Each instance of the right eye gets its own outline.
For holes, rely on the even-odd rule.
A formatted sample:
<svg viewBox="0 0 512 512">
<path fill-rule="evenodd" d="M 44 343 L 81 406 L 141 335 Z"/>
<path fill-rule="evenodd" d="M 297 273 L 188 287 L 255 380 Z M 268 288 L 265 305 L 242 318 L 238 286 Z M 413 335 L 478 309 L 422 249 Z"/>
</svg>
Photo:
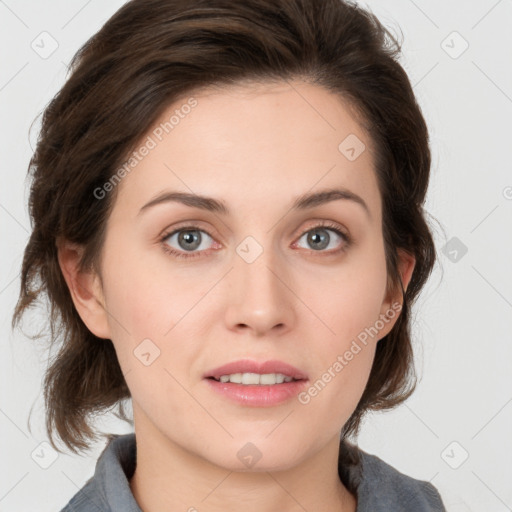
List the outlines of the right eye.
<svg viewBox="0 0 512 512">
<path fill-rule="evenodd" d="M 210 234 L 196 226 L 185 226 L 167 233 L 162 236 L 161 240 L 164 250 L 172 255 L 177 257 L 188 258 L 200 256 L 205 250 L 206 252 L 208 243 L 205 239 L 204 234 L 209 239 L 213 240 Z M 179 246 L 173 248 L 170 244 L 171 240 Z"/>
</svg>

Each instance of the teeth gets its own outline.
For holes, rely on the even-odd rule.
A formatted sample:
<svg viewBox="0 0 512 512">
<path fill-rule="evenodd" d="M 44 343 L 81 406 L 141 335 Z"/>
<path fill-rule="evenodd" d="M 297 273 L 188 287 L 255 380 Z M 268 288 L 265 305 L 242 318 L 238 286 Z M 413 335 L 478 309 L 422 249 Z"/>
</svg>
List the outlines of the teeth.
<svg viewBox="0 0 512 512">
<path fill-rule="evenodd" d="M 253 373 L 246 373 L 242 374 L 242 384 L 248 385 L 250 384 L 254 385 L 256 384 L 260 384 L 260 375 Z"/>
<path fill-rule="evenodd" d="M 267 374 L 247 373 L 237 373 L 233 374 L 220 376 L 219 381 L 223 383 L 229 382 L 234 383 L 248 385 L 269 385 L 280 384 L 284 382 L 291 382 L 294 378 L 278 373 Z"/>
</svg>

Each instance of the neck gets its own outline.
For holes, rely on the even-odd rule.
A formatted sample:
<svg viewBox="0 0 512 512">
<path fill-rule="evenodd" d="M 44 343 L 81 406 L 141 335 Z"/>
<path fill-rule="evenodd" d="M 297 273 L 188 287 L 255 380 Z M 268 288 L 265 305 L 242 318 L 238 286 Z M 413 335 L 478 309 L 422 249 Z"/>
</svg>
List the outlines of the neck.
<svg viewBox="0 0 512 512">
<path fill-rule="evenodd" d="M 338 475 L 339 436 L 335 436 L 321 450 L 290 469 L 278 471 L 232 471 L 215 464 L 185 449 L 166 437 L 158 429 L 136 424 L 137 462 L 135 472 L 130 482 L 132 492 L 141 509 L 147 512 L 155 512 L 163 510 L 182 510 L 192 512 L 224 512 L 239 511 L 242 502 L 245 512 L 260 512 L 280 510 L 291 512 L 309 512 L 329 510 L 344 512 L 356 512 L 356 498 L 345 488 Z"/>
</svg>

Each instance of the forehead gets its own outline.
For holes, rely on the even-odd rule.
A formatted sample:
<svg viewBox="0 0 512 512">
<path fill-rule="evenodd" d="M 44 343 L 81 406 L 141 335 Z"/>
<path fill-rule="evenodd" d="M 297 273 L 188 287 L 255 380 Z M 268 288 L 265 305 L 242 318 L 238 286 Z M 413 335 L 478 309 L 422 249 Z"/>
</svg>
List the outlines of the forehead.
<svg viewBox="0 0 512 512">
<path fill-rule="evenodd" d="M 258 210 L 263 204 L 286 202 L 307 192 L 330 187 L 343 186 L 362 196 L 376 214 L 380 212 L 380 198 L 373 166 L 373 147 L 372 142 L 347 102 L 340 97 L 318 86 L 296 81 L 270 84 L 245 84 L 234 86 L 213 87 L 197 91 L 176 101 L 165 110 L 136 148 L 151 147 L 121 182 L 118 199 L 120 208 L 138 208 L 157 193 L 170 189 L 222 198 L 228 204 Z"/>
</svg>

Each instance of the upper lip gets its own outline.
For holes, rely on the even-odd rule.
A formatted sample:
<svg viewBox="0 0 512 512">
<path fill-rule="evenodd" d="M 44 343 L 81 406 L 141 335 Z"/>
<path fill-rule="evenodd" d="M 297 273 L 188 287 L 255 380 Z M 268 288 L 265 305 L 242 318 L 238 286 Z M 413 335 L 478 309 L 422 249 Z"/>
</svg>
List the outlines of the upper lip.
<svg viewBox="0 0 512 512">
<path fill-rule="evenodd" d="M 206 378 L 213 377 L 217 379 L 224 375 L 228 375 L 238 373 L 249 373 L 266 374 L 279 373 L 297 380 L 307 379 L 307 375 L 295 367 L 287 363 L 277 360 L 270 360 L 262 362 L 258 362 L 253 360 L 245 359 L 231 362 L 216 368 L 205 373 L 203 377 Z"/>
</svg>

